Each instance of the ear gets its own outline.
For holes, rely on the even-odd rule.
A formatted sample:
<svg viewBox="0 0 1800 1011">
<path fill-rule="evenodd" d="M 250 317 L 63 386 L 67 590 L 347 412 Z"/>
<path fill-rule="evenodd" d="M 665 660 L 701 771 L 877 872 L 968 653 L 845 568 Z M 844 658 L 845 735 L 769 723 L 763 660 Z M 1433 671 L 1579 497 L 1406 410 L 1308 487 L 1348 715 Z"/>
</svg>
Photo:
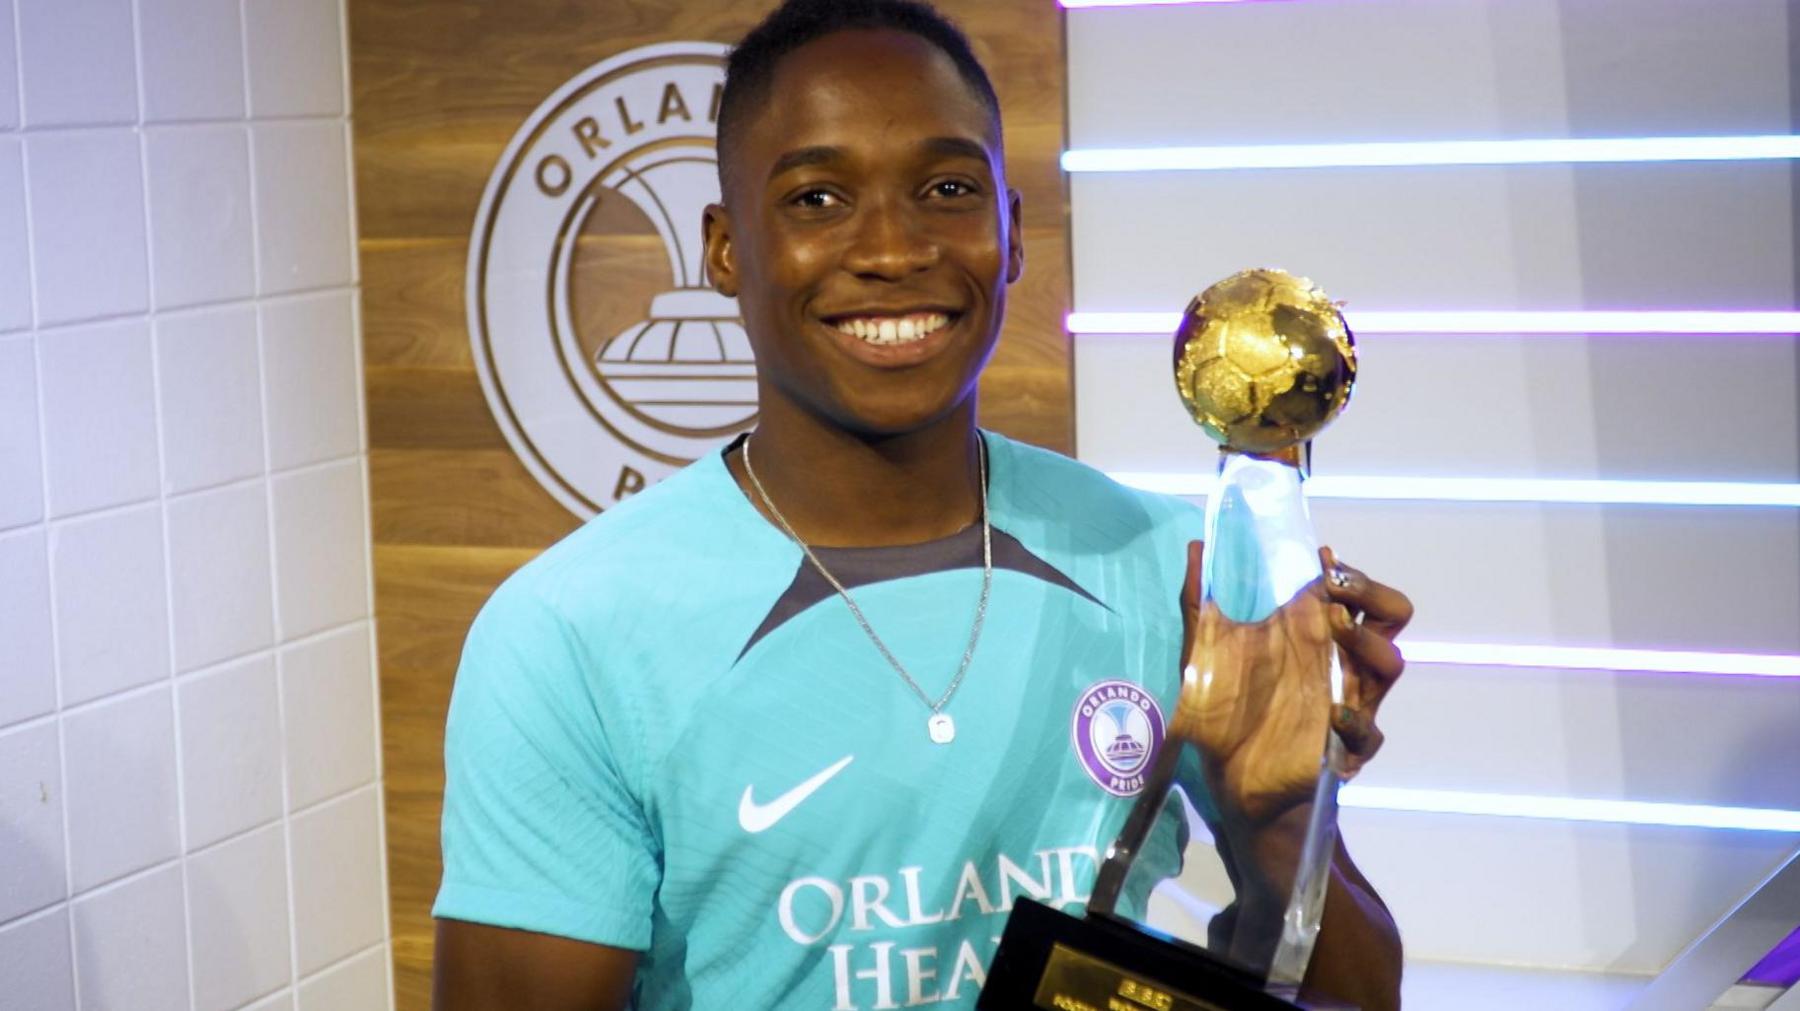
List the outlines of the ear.
<svg viewBox="0 0 1800 1011">
<path fill-rule="evenodd" d="M 707 206 L 703 213 L 703 232 L 704 262 L 714 289 L 728 297 L 737 297 L 738 281 L 729 212 L 722 204 L 714 203 Z"/>
<path fill-rule="evenodd" d="M 1008 189 L 1008 212 L 1009 218 L 1007 283 L 1014 283 L 1021 277 L 1024 269 L 1023 223 L 1021 197 L 1017 190 Z"/>
</svg>

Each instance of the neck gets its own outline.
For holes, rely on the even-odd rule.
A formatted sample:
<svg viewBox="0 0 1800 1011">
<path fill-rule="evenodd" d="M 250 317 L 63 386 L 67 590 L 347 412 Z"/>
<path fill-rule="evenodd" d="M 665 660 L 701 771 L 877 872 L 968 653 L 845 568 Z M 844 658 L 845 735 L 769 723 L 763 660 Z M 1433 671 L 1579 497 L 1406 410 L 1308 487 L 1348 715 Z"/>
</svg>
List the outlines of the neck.
<svg viewBox="0 0 1800 1011">
<path fill-rule="evenodd" d="M 869 547 L 917 543 L 948 536 L 980 520 L 978 436 L 974 424 L 975 406 L 972 399 L 945 417 L 918 430 L 897 435 L 868 437 L 833 425 L 801 422 L 781 411 L 764 412 L 749 442 L 756 474 L 769 498 L 804 542 L 815 547 Z M 774 523 L 743 468 L 743 452 L 736 452 L 726 462 L 750 501 Z"/>
</svg>

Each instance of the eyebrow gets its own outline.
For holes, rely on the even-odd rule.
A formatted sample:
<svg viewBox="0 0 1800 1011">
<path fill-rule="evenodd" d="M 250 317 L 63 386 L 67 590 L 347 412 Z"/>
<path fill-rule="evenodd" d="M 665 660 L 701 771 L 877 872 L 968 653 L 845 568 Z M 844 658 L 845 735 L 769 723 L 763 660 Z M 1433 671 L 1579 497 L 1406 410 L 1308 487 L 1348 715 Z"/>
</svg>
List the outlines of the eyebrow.
<svg viewBox="0 0 1800 1011">
<path fill-rule="evenodd" d="M 942 156 L 967 157 L 984 162 L 990 161 L 990 152 L 985 145 L 963 137 L 947 137 L 931 137 L 925 144 L 926 148 L 933 153 Z"/>
<path fill-rule="evenodd" d="M 841 148 L 826 146 L 810 146 L 786 152 L 776 159 L 769 173 L 769 178 L 773 179 L 793 169 L 806 166 L 832 163 L 844 159 L 845 153 Z"/>
<path fill-rule="evenodd" d="M 796 168 L 833 163 L 848 157 L 843 148 L 831 146 L 808 146 L 786 152 L 778 157 L 771 167 L 769 178 L 773 179 Z M 990 161 L 990 153 L 985 145 L 963 137 L 942 136 L 927 139 L 922 146 L 932 155 L 950 157 L 966 157 L 985 162 Z"/>
</svg>

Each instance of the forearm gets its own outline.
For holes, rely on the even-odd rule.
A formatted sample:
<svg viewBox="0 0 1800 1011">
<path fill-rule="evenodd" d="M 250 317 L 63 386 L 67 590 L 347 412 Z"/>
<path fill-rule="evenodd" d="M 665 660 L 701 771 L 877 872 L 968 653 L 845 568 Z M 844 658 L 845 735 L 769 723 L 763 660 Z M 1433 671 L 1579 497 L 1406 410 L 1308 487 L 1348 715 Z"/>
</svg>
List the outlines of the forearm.
<svg viewBox="0 0 1800 1011">
<path fill-rule="evenodd" d="M 1334 862 L 1319 933 L 1304 981 L 1305 992 L 1326 995 L 1368 1011 L 1384 1011 L 1400 1007 L 1400 983 L 1402 972 L 1402 945 L 1397 926 L 1382 901 L 1367 885 Z"/>
<path fill-rule="evenodd" d="M 1319 930 L 1304 981 L 1305 991 L 1346 1001 L 1366 1011 L 1398 1008 L 1403 953 L 1397 926 L 1377 893 L 1357 869 L 1340 841 L 1333 854 Z M 1310 807 L 1302 805 L 1251 832 L 1241 827 L 1231 834 L 1239 901 L 1230 954 L 1249 964 L 1266 967 L 1281 936 L 1282 920 L 1292 891 Z"/>
</svg>

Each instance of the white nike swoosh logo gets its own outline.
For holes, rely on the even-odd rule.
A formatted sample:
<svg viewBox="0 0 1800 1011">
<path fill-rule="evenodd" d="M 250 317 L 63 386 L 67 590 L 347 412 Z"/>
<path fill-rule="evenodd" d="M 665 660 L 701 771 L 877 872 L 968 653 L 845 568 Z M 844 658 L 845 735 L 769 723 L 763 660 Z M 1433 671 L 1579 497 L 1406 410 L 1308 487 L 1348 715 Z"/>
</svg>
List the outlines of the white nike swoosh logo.
<svg viewBox="0 0 1800 1011">
<path fill-rule="evenodd" d="M 851 763 L 855 756 L 848 755 L 767 804 L 757 804 L 753 798 L 751 785 L 746 787 L 739 804 L 738 818 L 741 828 L 750 833 L 759 833 L 773 826 L 790 813 L 828 781 Z"/>
</svg>

